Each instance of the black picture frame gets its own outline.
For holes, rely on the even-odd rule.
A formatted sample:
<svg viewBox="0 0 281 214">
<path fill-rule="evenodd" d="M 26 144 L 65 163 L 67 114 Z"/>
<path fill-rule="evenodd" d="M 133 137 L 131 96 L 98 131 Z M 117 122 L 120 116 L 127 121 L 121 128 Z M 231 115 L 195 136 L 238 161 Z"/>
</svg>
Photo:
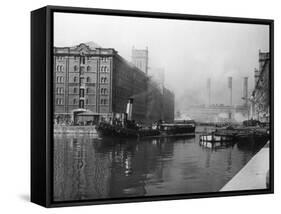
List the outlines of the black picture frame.
<svg viewBox="0 0 281 214">
<path fill-rule="evenodd" d="M 261 194 L 274 193 L 274 21 L 267 19 L 257 19 L 230 17 L 196 15 L 150 12 L 101 9 L 55 6 L 47 6 L 31 12 L 31 201 L 45 207 L 54 207 L 101 204 L 153 201 L 197 198 L 218 197 Z M 53 188 L 53 154 L 52 150 L 53 146 L 53 125 L 52 121 L 53 105 L 52 83 L 53 75 L 52 69 L 53 69 L 53 16 L 54 12 L 109 15 L 117 16 L 138 17 L 184 20 L 204 21 L 213 22 L 238 23 L 268 25 L 270 28 L 270 88 L 270 142 L 270 180 L 268 189 L 237 191 L 185 194 L 162 196 L 138 197 L 111 199 L 86 200 L 80 201 L 54 202 L 52 198 Z"/>
</svg>

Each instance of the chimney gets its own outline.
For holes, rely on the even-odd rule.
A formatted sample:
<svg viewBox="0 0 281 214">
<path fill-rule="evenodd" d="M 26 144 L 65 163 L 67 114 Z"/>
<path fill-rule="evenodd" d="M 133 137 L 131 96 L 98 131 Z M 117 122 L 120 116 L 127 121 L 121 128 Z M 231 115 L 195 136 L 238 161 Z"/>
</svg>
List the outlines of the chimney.
<svg viewBox="0 0 281 214">
<path fill-rule="evenodd" d="M 228 82 L 229 94 L 230 98 L 229 96 L 230 100 L 230 104 L 229 102 L 230 106 L 232 106 L 232 77 L 228 77 Z"/>
<path fill-rule="evenodd" d="M 133 98 L 129 98 L 128 101 L 126 109 L 127 119 L 128 120 L 132 120 L 132 112 Z"/>
</svg>

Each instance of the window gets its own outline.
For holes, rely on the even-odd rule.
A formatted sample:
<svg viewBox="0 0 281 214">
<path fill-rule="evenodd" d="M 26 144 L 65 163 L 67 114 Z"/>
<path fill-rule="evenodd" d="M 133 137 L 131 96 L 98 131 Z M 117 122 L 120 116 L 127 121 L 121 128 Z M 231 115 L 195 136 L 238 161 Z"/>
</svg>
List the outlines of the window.
<svg viewBox="0 0 281 214">
<path fill-rule="evenodd" d="M 62 88 L 57 88 L 57 94 L 63 94 L 64 93 L 64 89 Z"/>
<path fill-rule="evenodd" d="M 64 68 L 61 64 L 60 69 L 61 73 L 64 69 Z"/>
<path fill-rule="evenodd" d="M 86 105 L 90 104 L 89 103 L 87 98 L 86 101 Z"/>
<path fill-rule="evenodd" d="M 79 100 L 79 108 L 84 108 L 84 100 Z"/>
<path fill-rule="evenodd" d="M 90 72 L 91 70 L 91 66 L 87 66 L 87 72 Z"/>
<path fill-rule="evenodd" d="M 84 89 L 80 88 L 80 97 L 84 97 Z"/>
<path fill-rule="evenodd" d="M 62 105 L 63 104 L 63 100 L 61 98 L 57 98 L 56 101 L 56 102 L 58 105 Z"/>
<path fill-rule="evenodd" d="M 84 53 L 81 53 L 80 62 L 80 64 L 85 64 L 85 57 Z"/>
<path fill-rule="evenodd" d="M 86 94 L 89 94 L 89 88 L 86 89 Z"/>
<path fill-rule="evenodd" d="M 78 68 L 78 66 L 76 64 L 74 67 L 74 71 L 77 72 Z"/>
<path fill-rule="evenodd" d="M 73 80 L 75 82 L 77 82 L 77 77 L 75 76 Z"/>
<path fill-rule="evenodd" d="M 76 95 L 77 92 L 77 88 L 74 88 L 73 91 Z"/>
<path fill-rule="evenodd" d="M 77 101 L 75 100 L 77 99 L 73 99 L 73 104 L 75 105 Z"/>
<path fill-rule="evenodd" d="M 107 89 L 105 88 L 101 88 L 101 94 L 107 94 Z"/>
<path fill-rule="evenodd" d="M 57 83 L 63 83 L 63 79 L 64 80 L 62 76 L 57 76 Z"/>
<path fill-rule="evenodd" d="M 74 60 L 77 60 L 77 56 L 74 56 Z"/>
<path fill-rule="evenodd" d="M 101 77 L 101 78 L 100 82 L 103 83 L 107 83 L 107 77 Z"/>
<path fill-rule="evenodd" d="M 86 82 L 89 83 L 90 81 L 90 77 L 87 77 Z"/>
<path fill-rule="evenodd" d="M 107 99 L 101 99 L 100 102 L 101 105 L 107 105 Z"/>
</svg>

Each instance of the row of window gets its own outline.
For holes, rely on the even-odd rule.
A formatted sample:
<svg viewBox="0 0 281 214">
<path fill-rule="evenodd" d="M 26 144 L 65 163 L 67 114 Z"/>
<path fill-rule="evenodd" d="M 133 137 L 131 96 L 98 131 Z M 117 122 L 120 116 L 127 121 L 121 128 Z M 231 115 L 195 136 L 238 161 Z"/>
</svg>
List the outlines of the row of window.
<svg viewBox="0 0 281 214">
<path fill-rule="evenodd" d="M 64 88 L 58 87 L 56 89 L 57 94 L 63 94 L 64 92 Z M 106 95 L 108 93 L 108 89 L 106 88 L 101 88 L 100 91 L 101 94 Z M 73 92 L 75 95 L 78 91 L 78 90 L 77 88 L 73 88 Z M 86 94 L 89 94 L 90 89 L 88 88 L 86 88 Z"/>
<path fill-rule="evenodd" d="M 63 99 L 61 98 L 57 98 L 56 100 L 56 104 L 59 105 L 63 105 Z M 106 99 L 101 99 L 100 102 L 101 105 L 106 105 L 108 104 L 108 100 Z M 73 105 L 75 105 L 79 103 L 78 101 L 79 101 L 78 99 L 73 99 Z M 87 106 L 89 104 L 89 100 L 87 99 L 85 101 Z M 82 101 L 83 103 L 84 105 L 84 102 L 83 101 L 84 100 L 79 100 Z"/>
<path fill-rule="evenodd" d="M 109 68 L 106 66 L 101 66 L 100 68 L 100 72 L 105 72 L 105 73 L 109 72 Z M 64 70 L 64 66 L 62 65 L 57 65 L 56 67 L 56 71 L 59 72 L 63 72 Z M 87 72 L 91 72 L 92 68 L 91 66 L 87 66 L 86 69 Z M 79 66 L 75 65 L 74 66 L 74 72 L 78 72 Z M 85 68 L 83 67 L 79 68 L 81 69 L 81 73 L 85 72 Z"/>
<path fill-rule="evenodd" d="M 110 59 L 107 57 L 100 57 L 100 60 L 104 62 L 108 61 Z M 56 59 L 58 60 L 62 60 L 65 58 L 62 56 L 57 56 Z M 78 60 L 80 56 L 74 56 L 74 60 Z M 90 60 L 92 57 L 93 56 L 86 56 L 87 60 Z M 85 56 L 81 56 L 81 58 L 85 58 Z"/>
<path fill-rule="evenodd" d="M 63 83 L 64 81 L 64 77 L 62 76 L 57 76 L 56 81 L 58 83 Z M 108 78 L 106 77 L 101 77 L 100 79 L 100 83 L 108 83 Z M 78 77 L 74 76 L 73 78 L 73 82 L 76 83 L 77 83 L 78 79 Z M 87 83 L 90 83 L 91 82 L 91 78 L 89 77 L 87 77 L 86 80 Z M 82 76 L 80 79 L 81 84 L 82 83 L 84 82 L 84 78 Z"/>
</svg>

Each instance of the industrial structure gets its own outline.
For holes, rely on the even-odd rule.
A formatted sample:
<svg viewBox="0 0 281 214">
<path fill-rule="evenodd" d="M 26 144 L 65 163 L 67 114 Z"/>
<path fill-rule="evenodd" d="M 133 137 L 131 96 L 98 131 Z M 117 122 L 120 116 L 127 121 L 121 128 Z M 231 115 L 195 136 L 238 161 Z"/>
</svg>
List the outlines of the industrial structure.
<svg viewBox="0 0 281 214">
<path fill-rule="evenodd" d="M 174 115 L 174 95 L 170 90 L 166 89 L 161 91 L 158 87 L 154 87 L 154 83 L 148 75 L 148 49 L 139 51 L 134 48 L 132 54 L 133 64 L 122 58 L 114 48 L 103 48 L 91 42 L 92 43 L 84 43 L 71 47 L 54 47 L 53 52 L 54 62 L 53 66 L 54 74 L 54 82 L 53 86 L 54 100 L 54 119 L 55 123 L 77 124 L 95 124 L 101 121 L 111 121 L 119 117 L 125 112 L 128 99 L 133 97 L 134 101 L 134 107 L 132 111 L 132 119 L 141 122 L 147 122 L 167 118 L 173 121 Z M 152 108 L 148 109 L 151 100 L 161 100 L 156 104 L 158 108 Z M 169 111 L 163 111 L 163 102 L 166 106 Z M 163 115 L 157 116 L 160 108 Z"/>
</svg>

